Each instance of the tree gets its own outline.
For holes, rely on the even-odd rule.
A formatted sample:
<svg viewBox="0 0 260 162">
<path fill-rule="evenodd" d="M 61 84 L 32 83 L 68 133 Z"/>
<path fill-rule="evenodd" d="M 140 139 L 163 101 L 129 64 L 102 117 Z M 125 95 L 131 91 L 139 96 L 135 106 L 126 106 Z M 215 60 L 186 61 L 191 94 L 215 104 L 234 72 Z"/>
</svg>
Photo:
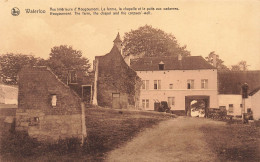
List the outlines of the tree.
<svg viewBox="0 0 260 162">
<path fill-rule="evenodd" d="M 51 49 L 50 57 L 48 60 L 48 64 L 49 66 L 56 75 L 62 80 L 67 80 L 68 71 L 70 70 L 74 70 L 83 72 L 87 72 L 90 67 L 90 64 L 88 59 L 84 57 L 82 57 L 82 52 L 78 50 L 74 50 L 71 46 L 63 45 L 59 45 L 61 46 L 56 46 Z"/>
<path fill-rule="evenodd" d="M 146 25 L 135 30 L 131 30 L 130 32 L 125 33 L 123 44 L 124 45 L 123 54 L 125 56 L 129 56 L 129 55 L 146 57 L 161 56 L 177 56 L 179 53 L 183 56 L 189 56 L 190 52 L 186 50 L 186 46 L 181 47 L 178 43 L 175 37 L 171 34 L 166 33 L 160 29 L 154 28 L 152 26 Z"/>
<path fill-rule="evenodd" d="M 0 74 L 2 79 L 4 83 L 9 84 L 17 84 L 17 75 L 21 68 L 27 65 L 29 66 L 40 65 L 44 64 L 44 60 L 43 59 L 34 57 L 35 56 L 19 54 L 7 53 L 8 54 L 1 55 L 0 58 Z"/>
<path fill-rule="evenodd" d="M 236 65 L 232 65 L 231 67 L 231 71 L 247 71 L 248 69 L 249 64 L 248 66 L 246 61 L 241 61 Z"/>
<path fill-rule="evenodd" d="M 206 58 L 205 56 L 206 61 L 213 65 L 213 60 L 215 54 L 216 57 L 216 68 L 220 71 L 229 71 L 229 70 L 225 64 L 224 66 L 224 61 L 218 57 L 220 56 L 214 53 L 216 52 L 214 51 L 210 52 L 210 53 Z"/>
</svg>

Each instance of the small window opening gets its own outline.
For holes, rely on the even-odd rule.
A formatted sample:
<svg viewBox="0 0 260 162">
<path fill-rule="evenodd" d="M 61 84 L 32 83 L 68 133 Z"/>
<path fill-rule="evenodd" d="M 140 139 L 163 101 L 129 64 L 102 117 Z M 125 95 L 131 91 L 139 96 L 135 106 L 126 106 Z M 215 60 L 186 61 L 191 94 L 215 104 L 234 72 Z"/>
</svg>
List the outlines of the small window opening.
<svg viewBox="0 0 260 162">
<path fill-rule="evenodd" d="M 39 122 L 39 117 L 34 117 L 34 122 Z"/>
<path fill-rule="evenodd" d="M 29 125 L 31 126 L 35 126 L 39 125 L 40 119 L 39 121 L 39 117 L 32 117 L 34 118 L 30 118 L 29 121 Z"/>
<path fill-rule="evenodd" d="M 189 82 L 187 85 L 187 89 L 191 89 L 191 86 Z"/>
<path fill-rule="evenodd" d="M 159 64 L 159 70 L 164 70 L 164 63 L 161 61 Z"/>
<path fill-rule="evenodd" d="M 52 94 L 51 97 L 51 104 L 54 108 L 57 104 L 57 98 L 56 94 Z"/>
<path fill-rule="evenodd" d="M 252 113 L 252 112 L 251 108 L 247 108 L 247 113 Z"/>
<path fill-rule="evenodd" d="M 234 111 L 233 104 L 229 104 L 229 108 L 228 111 L 229 113 L 233 113 Z"/>
</svg>

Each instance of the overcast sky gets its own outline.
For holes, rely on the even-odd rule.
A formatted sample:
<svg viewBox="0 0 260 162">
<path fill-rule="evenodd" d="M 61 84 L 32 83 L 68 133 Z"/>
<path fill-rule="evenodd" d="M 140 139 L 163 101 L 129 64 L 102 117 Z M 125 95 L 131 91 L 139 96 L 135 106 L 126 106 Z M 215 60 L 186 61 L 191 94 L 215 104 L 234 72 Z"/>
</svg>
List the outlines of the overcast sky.
<svg viewBox="0 0 260 162">
<path fill-rule="evenodd" d="M 3 54 L 8 52 L 28 54 L 44 58 L 48 58 L 51 48 L 60 45 L 71 45 L 75 49 L 81 50 L 84 56 L 90 59 L 92 64 L 93 56 L 104 55 L 110 51 L 118 30 L 123 38 L 124 33 L 147 24 L 173 34 L 179 42 L 181 46 L 186 45 L 192 56 L 200 55 L 204 57 L 208 55 L 211 51 L 215 51 L 227 66 L 236 64 L 243 59 L 250 65 L 249 70 L 260 70 L 260 0 L 244 0 L 226 1 L 222 0 L 214 1 L 187 1 L 159 0 L 156 1 L 146 0 L 67 0 L 67 2 L 60 0 L 0 0 L 0 53 Z M 79 7 L 83 8 L 90 7 L 154 7 L 175 7 L 180 9 L 177 11 L 153 11 L 152 15 L 138 16 L 86 16 L 82 15 L 78 16 L 49 16 L 49 7 L 55 8 L 60 7 L 68 7 L 72 8 Z M 24 9 L 39 9 L 46 10 L 46 14 L 26 14 Z M 14 7 L 18 7 L 21 12 L 19 16 L 11 16 L 11 9 Z"/>
</svg>

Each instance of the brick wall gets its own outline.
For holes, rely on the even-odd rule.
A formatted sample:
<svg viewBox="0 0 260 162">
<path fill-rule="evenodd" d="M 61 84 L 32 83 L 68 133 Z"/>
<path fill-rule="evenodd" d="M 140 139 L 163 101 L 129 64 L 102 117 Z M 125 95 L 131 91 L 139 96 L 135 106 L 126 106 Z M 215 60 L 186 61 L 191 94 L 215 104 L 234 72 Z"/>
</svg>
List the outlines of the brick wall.
<svg viewBox="0 0 260 162">
<path fill-rule="evenodd" d="M 75 137 L 80 137 L 81 135 L 82 122 L 81 121 L 81 100 L 79 96 L 66 85 L 59 80 L 50 70 L 45 67 L 26 67 L 21 70 L 19 74 L 19 79 L 18 83 L 19 87 L 18 96 L 18 108 L 16 114 L 16 130 L 22 130 L 27 131 L 31 136 L 35 137 L 40 140 L 57 140 L 58 138 Z M 52 95 L 56 95 L 57 101 L 56 106 L 52 106 Z"/>
</svg>

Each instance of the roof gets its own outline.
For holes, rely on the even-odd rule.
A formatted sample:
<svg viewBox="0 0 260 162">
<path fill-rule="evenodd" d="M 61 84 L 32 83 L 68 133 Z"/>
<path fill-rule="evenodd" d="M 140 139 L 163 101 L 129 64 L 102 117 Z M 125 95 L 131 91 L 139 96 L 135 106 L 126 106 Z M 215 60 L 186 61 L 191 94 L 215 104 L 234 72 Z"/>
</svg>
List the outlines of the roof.
<svg viewBox="0 0 260 162">
<path fill-rule="evenodd" d="M 131 59 L 131 61 L 130 65 L 134 70 L 139 71 L 155 71 L 159 70 L 158 66 L 162 61 L 164 64 L 164 70 L 190 70 L 209 69 L 216 69 L 216 68 L 207 62 L 203 57 L 199 56 L 189 56 L 185 57 L 182 57 L 182 59 L 178 61 L 178 57 L 148 57 L 135 59 Z"/>
<path fill-rule="evenodd" d="M 255 89 L 248 94 L 250 96 L 252 96 L 257 93 L 260 89 L 260 87 L 259 87 Z"/>
<path fill-rule="evenodd" d="M 222 71 L 218 72 L 218 88 L 219 94 L 241 94 L 241 86 L 245 83 L 249 84 L 248 85 L 248 92 L 253 91 L 257 88 L 260 87 L 260 70 L 256 71 Z"/>
<path fill-rule="evenodd" d="M 120 57 L 121 56 L 123 58 L 121 54 L 121 53 L 116 45 L 113 45 L 113 46 L 109 53 L 106 54 L 101 56 L 95 56 L 95 58 L 101 58 L 106 56 L 112 54 L 116 55 Z"/>
<path fill-rule="evenodd" d="M 116 42 L 122 42 L 122 40 L 121 40 L 119 32 L 118 32 L 117 36 L 113 42 L 115 43 Z"/>
</svg>

